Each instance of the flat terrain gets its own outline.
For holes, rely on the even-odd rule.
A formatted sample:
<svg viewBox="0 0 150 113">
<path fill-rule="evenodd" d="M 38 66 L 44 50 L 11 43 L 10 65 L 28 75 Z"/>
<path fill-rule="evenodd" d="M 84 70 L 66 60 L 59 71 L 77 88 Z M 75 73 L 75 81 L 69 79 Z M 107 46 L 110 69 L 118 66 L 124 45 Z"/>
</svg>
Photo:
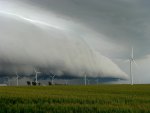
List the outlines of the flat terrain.
<svg viewBox="0 0 150 113">
<path fill-rule="evenodd" d="M 29 87 L 31 86 L 21 87 L 0 87 L 0 113 L 150 113 L 150 85 L 132 85 L 134 86 L 128 85 L 110 85 L 76 86 L 63 86 L 59 85 L 61 86 L 35 86 Z"/>
</svg>

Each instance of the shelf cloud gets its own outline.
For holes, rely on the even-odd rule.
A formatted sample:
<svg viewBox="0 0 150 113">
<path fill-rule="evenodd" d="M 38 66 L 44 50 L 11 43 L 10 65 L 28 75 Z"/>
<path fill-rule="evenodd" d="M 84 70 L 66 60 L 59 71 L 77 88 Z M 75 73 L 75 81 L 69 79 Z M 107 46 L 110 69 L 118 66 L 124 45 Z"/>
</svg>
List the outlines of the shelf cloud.
<svg viewBox="0 0 150 113">
<path fill-rule="evenodd" d="M 0 14 L 0 21 L 1 25 L 0 27 L 1 31 L 0 32 L 1 36 L 0 41 L 0 58 L 1 68 L 0 68 L 2 72 L 11 72 L 19 70 L 30 72 L 32 68 L 37 67 L 41 68 L 45 68 L 53 71 L 61 77 L 67 73 L 71 76 L 82 77 L 86 73 L 90 77 L 98 77 L 102 76 L 106 77 L 123 78 L 127 78 L 127 75 L 114 63 L 108 58 L 102 55 L 98 52 L 91 48 L 86 41 L 86 39 L 79 34 L 75 32 L 73 28 L 68 28 L 73 26 L 74 27 L 74 23 L 68 23 L 67 25 L 67 20 L 62 20 L 60 21 L 66 23 L 65 27 L 59 25 L 55 25 L 51 22 L 53 24 L 48 23 L 38 20 L 31 19 L 23 16 L 24 15 L 15 14 L 11 12 L 1 11 Z M 57 23 L 57 17 L 50 17 L 53 18 Z"/>
<path fill-rule="evenodd" d="M 59 76 L 63 76 L 67 75 L 75 77 L 82 77 L 86 73 L 90 77 L 110 77 L 127 79 L 128 75 L 124 72 L 124 68 L 117 65 L 116 59 L 121 59 L 120 62 L 128 59 L 130 52 L 129 48 L 132 46 L 135 48 L 134 53 L 137 59 L 143 57 L 149 54 L 148 45 L 150 41 L 148 37 L 149 35 L 148 29 L 150 28 L 149 21 L 150 16 L 149 13 L 149 2 L 145 0 L 121 0 L 123 1 L 116 0 L 112 1 L 108 0 L 103 1 L 91 0 L 47 0 L 12 0 L 7 0 L 3 1 L 0 1 L 0 73 L 12 73 L 16 71 L 20 71 L 28 73 L 29 75 L 33 72 L 33 68 L 46 69 L 54 71 Z"/>
</svg>

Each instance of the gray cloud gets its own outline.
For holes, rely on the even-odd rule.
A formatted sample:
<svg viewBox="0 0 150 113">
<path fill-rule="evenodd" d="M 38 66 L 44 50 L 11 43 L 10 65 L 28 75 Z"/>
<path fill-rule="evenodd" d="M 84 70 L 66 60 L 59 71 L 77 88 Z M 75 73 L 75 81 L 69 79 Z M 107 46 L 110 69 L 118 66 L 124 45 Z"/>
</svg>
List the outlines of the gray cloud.
<svg viewBox="0 0 150 113">
<path fill-rule="evenodd" d="M 9 12 L 4 9 L 1 13 L 0 23 L 2 23 L 1 28 L 0 49 L 1 54 L 0 56 L 2 68 L 4 64 L 13 65 L 15 66 L 9 67 L 13 70 L 17 69 L 17 66 L 20 65 L 26 69 L 26 66 L 35 67 L 48 68 L 53 70 L 61 75 L 65 73 L 69 73 L 70 75 L 77 76 L 82 76 L 86 72 L 88 76 L 92 77 L 103 76 L 121 78 L 127 78 L 127 76 L 124 72 L 120 70 L 118 66 L 109 59 L 105 57 L 91 48 L 88 44 L 84 38 L 84 29 L 82 35 L 75 33 L 78 32 L 73 30 L 79 28 L 73 22 L 66 22 L 66 20 L 60 19 L 56 20 L 58 16 L 50 18 L 55 21 L 53 24 L 46 22 L 35 19 L 28 18 L 22 14 L 18 14 L 18 12 Z M 58 20 L 67 23 L 64 25 L 57 25 Z M 69 28 L 72 27 L 72 29 Z"/>
<path fill-rule="evenodd" d="M 1 2 L 2 6 L 1 9 L 16 15 L 11 15 L 11 17 L 7 17 L 3 15 L 0 20 L 4 24 L 1 28 L 11 29 L 9 35 L 6 30 L 0 33 L 4 37 L 9 37 L 13 35 L 20 44 L 16 45 L 13 38 L 13 40 L 0 38 L 0 40 L 5 42 L 0 46 L 3 48 L 7 46 L 2 47 L 4 44 L 8 46 L 8 42 L 12 46 L 9 51 L 10 51 L 14 54 L 9 57 L 9 53 L 6 53 L 1 49 L 5 54 L 0 57 L 5 61 L 13 61 L 13 63 L 25 63 L 33 65 L 41 65 L 46 67 L 50 64 L 54 65 L 49 67 L 57 67 L 61 71 L 71 70 L 71 73 L 79 72 L 78 75 L 86 70 L 90 70 L 89 73 L 90 76 L 90 72 L 103 73 L 106 75 L 118 75 L 115 73 L 105 73 L 108 72 L 113 72 L 122 73 L 118 67 L 109 59 L 111 59 L 118 64 L 114 59 L 128 59 L 130 52 L 130 47 L 133 46 L 135 58 L 140 58 L 150 53 L 149 48 L 149 42 L 150 44 L 149 35 L 150 21 L 149 6 L 150 2 L 146 0 L 112 0 L 114 1 L 106 0 L 62 0 L 26 0 L 22 1 L 16 0 L 13 3 L 9 0 Z M 76 54 L 80 54 L 85 61 L 80 58 L 76 61 L 72 61 L 73 58 L 80 57 Z M 105 68 L 108 66 L 101 66 L 108 63 L 112 64 L 112 68 Z M 5 23 L 9 23 L 10 26 L 6 26 Z M 101 61 L 101 63 L 95 64 L 95 62 L 98 62 Z M 21 36 L 21 40 L 16 38 Z M 70 66 L 70 64 L 75 64 L 74 66 Z M 20 17 L 19 21 L 16 17 Z M 28 42 L 29 38 L 32 41 Z M 12 29 L 16 26 L 14 31 Z M 28 44 L 27 48 L 24 47 Z M 48 51 L 45 49 L 50 48 Z M 50 25 L 46 25 L 47 22 Z M 61 39 L 57 38 L 61 36 Z M 48 37 L 54 37 L 50 39 Z M 59 45 L 59 50 L 57 45 L 55 44 Z M 61 68 L 65 66 L 65 69 Z M 22 17 L 16 16 L 21 15 Z M 13 47 L 18 49 L 13 49 Z M 29 51 L 29 47 L 31 50 Z M 91 70 L 95 69 L 95 71 Z M 33 21 L 30 20 L 37 20 Z M 43 22 L 45 23 L 38 23 Z M 41 52 L 37 51 L 40 50 Z"/>
<path fill-rule="evenodd" d="M 136 56 L 141 57 L 142 55 L 146 55 L 150 53 L 149 49 L 147 49 L 150 42 L 149 38 L 149 34 L 148 30 L 150 26 L 150 16 L 149 12 L 150 10 L 149 6 L 150 2 L 147 0 L 113 0 L 114 1 L 106 0 L 75 0 L 44 0 L 44 2 L 40 0 L 30 0 L 25 2 L 29 2 L 34 5 L 38 5 L 41 9 L 49 10 L 60 15 L 61 15 L 62 18 L 66 18 L 75 21 L 79 22 L 92 29 L 106 36 L 108 36 L 104 38 L 118 45 L 126 47 L 131 47 L 138 48 L 138 50 L 135 49 L 135 52 Z M 103 53 L 109 56 L 115 57 L 119 57 L 117 54 L 121 54 L 114 50 L 113 51 L 115 54 L 109 54 L 109 50 L 106 54 L 106 51 Z M 130 54 L 126 52 L 128 51 L 123 51 L 121 52 L 122 56 L 121 57 L 126 57 L 128 56 L 124 54 Z M 142 52 L 139 53 L 138 51 Z M 103 52 L 102 49 L 101 52 Z M 141 48 L 138 47 L 140 46 Z"/>
</svg>

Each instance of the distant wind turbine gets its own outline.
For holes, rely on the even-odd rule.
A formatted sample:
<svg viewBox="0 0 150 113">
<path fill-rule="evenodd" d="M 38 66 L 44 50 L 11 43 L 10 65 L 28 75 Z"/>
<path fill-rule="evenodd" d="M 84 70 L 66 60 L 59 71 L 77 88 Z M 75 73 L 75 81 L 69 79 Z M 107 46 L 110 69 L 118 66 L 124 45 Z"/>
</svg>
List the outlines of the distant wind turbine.
<svg viewBox="0 0 150 113">
<path fill-rule="evenodd" d="M 16 70 L 16 74 L 17 78 L 16 76 L 17 86 L 19 85 L 18 80 L 19 82 L 19 77 L 21 76 L 19 76 L 17 71 Z"/>
<path fill-rule="evenodd" d="M 86 73 L 85 71 L 84 78 L 84 83 L 86 87 L 87 82 L 86 78 L 87 79 Z"/>
<path fill-rule="evenodd" d="M 136 63 L 134 59 L 133 51 L 133 47 L 132 46 L 131 54 L 131 58 L 129 58 L 130 64 L 130 75 L 131 85 L 135 84 L 134 83 L 133 78 L 133 72 L 132 74 L 133 71 L 132 70 L 133 62 L 136 66 Z"/>
<path fill-rule="evenodd" d="M 51 83 L 53 86 L 54 82 L 54 77 L 56 76 L 53 72 L 49 72 L 51 76 L 50 75 L 51 79 Z"/>
<path fill-rule="evenodd" d="M 34 71 L 36 75 L 35 76 L 35 77 L 36 86 L 38 82 L 37 77 L 38 79 L 37 75 L 42 72 L 38 72 L 34 67 Z"/>
<path fill-rule="evenodd" d="M 66 78 L 65 83 L 65 85 L 68 85 L 68 80 Z"/>
</svg>

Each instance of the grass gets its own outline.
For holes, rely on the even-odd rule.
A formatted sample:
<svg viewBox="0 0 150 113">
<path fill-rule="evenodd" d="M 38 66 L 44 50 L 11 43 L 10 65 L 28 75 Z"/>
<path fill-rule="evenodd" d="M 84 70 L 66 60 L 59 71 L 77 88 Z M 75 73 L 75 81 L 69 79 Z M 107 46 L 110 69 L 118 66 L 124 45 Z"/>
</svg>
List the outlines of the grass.
<svg viewBox="0 0 150 113">
<path fill-rule="evenodd" d="M 0 87 L 0 113 L 150 113 L 150 85 L 132 85 L 134 86 L 128 85 L 94 85 L 92 86 L 48 86 L 44 87 L 40 86 L 34 87 L 27 87 L 29 86 L 23 87 Z"/>
</svg>

